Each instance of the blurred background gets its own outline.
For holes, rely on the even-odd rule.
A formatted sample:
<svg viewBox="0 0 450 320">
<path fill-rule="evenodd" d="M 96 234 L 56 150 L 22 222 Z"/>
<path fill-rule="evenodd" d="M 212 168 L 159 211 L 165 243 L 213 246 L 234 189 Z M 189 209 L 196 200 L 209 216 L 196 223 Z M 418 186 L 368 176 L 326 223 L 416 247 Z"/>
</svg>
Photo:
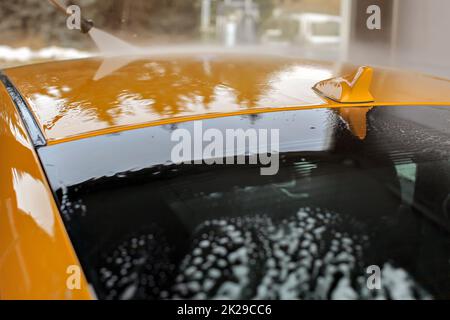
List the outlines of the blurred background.
<svg viewBox="0 0 450 320">
<path fill-rule="evenodd" d="M 447 16 L 450 11 L 450 1 L 446 0 L 228 0 L 75 0 L 67 1 L 61 0 L 65 5 L 76 4 L 80 6 L 84 16 L 93 20 L 96 26 L 135 45 L 157 47 L 191 45 L 223 46 L 229 48 L 245 47 L 266 52 L 277 53 L 321 60 L 348 61 L 357 64 L 382 65 L 410 69 L 450 78 L 450 20 Z M 0 68 L 56 59 L 78 58 L 95 54 L 96 49 L 89 37 L 66 27 L 66 18 L 45 0 L 0 0 Z M 375 4 L 381 8 L 381 29 L 369 30 L 365 24 L 368 18 L 367 7 Z"/>
</svg>

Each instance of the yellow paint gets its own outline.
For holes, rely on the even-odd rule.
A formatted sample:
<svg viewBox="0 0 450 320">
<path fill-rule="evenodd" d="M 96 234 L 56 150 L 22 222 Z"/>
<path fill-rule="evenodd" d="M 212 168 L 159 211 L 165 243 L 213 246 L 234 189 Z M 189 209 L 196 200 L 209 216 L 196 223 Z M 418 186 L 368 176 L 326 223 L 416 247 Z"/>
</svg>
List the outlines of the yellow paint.
<svg viewBox="0 0 450 320">
<path fill-rule="evenodd" d="M 373 69 L 370 91 L 374 101 L 369 103 L 355 103 L 350 106 L 319 96 L 312 87 L 321 80 L 354 73 L 357 68 L 353 66 L 324 63 L 272 56 L 203 54 L 187 55 L 168 55 L 164 57 L 129 57 L 112 59 L 113 67 L 105 71 L 106 62 L 98 58 L 34 65 L 10 69 L 5 72 L 21 91 L 40 125 L 49 145 L 77 139 L 155 125 L 236 115 L 317 108 L 327 108 L 414 105 L 450 106 L 450 81 L 416 73 L 377 68 Z M 364 82 L 369 81 L 369 71 L 363 74 Z M 102 76 L 98 76 L 99 68 Z"/>
<path fill-rule="evenodd" d="M 371 107 L 352 107 L 348 108 L 343 107 L 336 110 L 342 118 L 348 125 L 351 132 L 357 137 L 361 140 L 364 140 L 367 134 L 367 120 L 366 116 L 368 112 L 373 108 Z"/>
<path fill-rule="evenodd" d="M 340 103 L 364 103 L 373 102 L 374 98 L 370 92 L 370 88 L 372 81 L 373 73 L 373 69 L 369 67 L 360 67 L 355 74 L 352 74 L 347 76 L 334 78 L 321 81 L 314 85 L 313 88 L 317 93 L 325 97 Z"/>
<path fill-rule="evenodd" d="M 0 299 L 91 299 L 87 283 L 82 273 L 80 281 L 81 289 L 67 290 L 66 282 L 68 275 L 66 271 L 69 266 L 80 266 L 67 234 L 54 199 L 29 138 L 19 116 L 4 87 L 0 83 L 0 153 L 2 157 L 0 165 Z"/>
<path fill-rule="evenodd" d="M 354 66 L 323 63 L 276 57 L 201 55 L 183 57 L 123 58 L 128 64 L 119 61 L 120 67 L 109 73 L 102 71 L 101 79 L 95 80 L 98 69 L 102 64 L 102 59 L 91 59 L 34 65 L 6 70 L 6 73 L 24 96 L 49 143 L 54 144 L 82 138 L 150 126 L 236 115 L 319 108 L 335 108 L 358 138 L 364 139 L 366 135 L 366 115 L 372 106 L 429 105 L 450 106 L 450 81 L 424 75 L 384 69 L 364 69 L 355 75 L 333 82 L 345 87 L 342 95 L 326 95 L 347 102 L 361 101 L 350 105 L 319 97 L 312 88 L 318 82 L 355 71 Z M 0 85 L 0 154 L 5 155 L 0 162 L 0 285 L 0 299 L 91 299 L 86 280 L 82 274 L 81 290 L 67 290 L 67 268 L 73 265 L 80 267 L 43 172 L 25 129 L 5 89 Z"/>
</svg>

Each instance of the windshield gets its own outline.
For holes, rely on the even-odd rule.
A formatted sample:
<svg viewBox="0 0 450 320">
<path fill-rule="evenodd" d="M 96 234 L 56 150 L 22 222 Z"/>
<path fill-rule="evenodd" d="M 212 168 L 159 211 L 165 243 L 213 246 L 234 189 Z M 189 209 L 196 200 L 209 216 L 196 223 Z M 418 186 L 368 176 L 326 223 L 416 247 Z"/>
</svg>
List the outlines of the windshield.
<svg viewBox="0 0 450 320">
<path fill-rule="evenodd" d="M 233 128 L 279 128 L 279 167 L 276 175 L 260 175 L 261 165 L 208 165 L 170 162 L 174 143 L 170 136 L 179 128 L 194 134 L 196 122 L 145 128 L 42 147 L 38 151 L 59 204 L 64 221 L 88 279 L 100 298 L 117 299 L 146 298 L 224 298 L 245 299 L 300 298 L 304 299 L 349 298 L 447 298 L 450 291 L 449 267 L 450 251 L 449 195 L 450 187 L 449 109 L 438 107 L 378 107 L 305 110 L 230 117 L 202 121 L 202 129 L 214 128 L 222 130 Z M 384 280 L 382 290 L 368 291 L 366 284 L 367 269 L 378 265 Z"/>
</svg>

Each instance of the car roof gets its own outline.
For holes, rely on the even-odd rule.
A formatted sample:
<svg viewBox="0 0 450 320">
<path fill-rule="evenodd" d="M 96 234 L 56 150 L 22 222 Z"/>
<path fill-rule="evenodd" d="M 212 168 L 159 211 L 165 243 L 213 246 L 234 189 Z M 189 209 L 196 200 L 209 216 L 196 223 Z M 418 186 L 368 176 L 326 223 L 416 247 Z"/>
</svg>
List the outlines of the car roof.
<svg viewBox="0 0 450 320">
<path fill-rule="evenodd" d="M 123 57 L 95 58 L 38 64 L 8 69 L 3 72 L 19 91 L 32 113 L 48 144 L 53 144 L 142 127 L 232 115 L 315 108 L 339 107 L 343 104 L 320 97 L 312 88 L 319 81 L 355 72 L 356 66 L 327 62 L 319 62 L 272 55 L 201 53 L 191 54 L 145 55 Z M 375 102 L 355 104 L 351 106 L 408 105 L 450 105 L 450 81 L 434 77 L 403 71 L 375 68 L 370 89 Z"/>
</svg>

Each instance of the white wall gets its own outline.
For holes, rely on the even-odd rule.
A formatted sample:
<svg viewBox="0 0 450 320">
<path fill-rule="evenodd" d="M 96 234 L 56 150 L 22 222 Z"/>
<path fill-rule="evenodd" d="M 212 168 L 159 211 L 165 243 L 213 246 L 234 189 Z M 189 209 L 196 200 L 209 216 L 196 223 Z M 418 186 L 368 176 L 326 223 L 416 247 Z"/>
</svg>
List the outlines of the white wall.
<svg viewBox="0 0 450 320">
<path fill-rule="evenodd" d="M 450 0 L 398 0 L 398 5 L 396 47 L 394 51 L 394 63 L 401 66 L 411 66 L 418 70 L 429 71 L 439 75 L 450 77 Z"/>
<path fill-rule="evenodd" d="M 386 0 L 350 0 L 351 4 L 349 43 L 347 49 L 347 61 L 358 64 L 371 64 L 392 66 L 410 69 L 450 78 L 450 0 L 388 0 L 393 2 L 386 9 L 382 9 L 382 31 L 360 30 L 356 33 L 356 28 L 366 28 L 361 19 L 357 19 L 356 15 L 366 15 L 360 3 L 375 3 L 386 4 Z M 366 36 L 376 41 L 365 41 Z M 378 32 L 378 36 L 374 32 Z"/>
</svg>

